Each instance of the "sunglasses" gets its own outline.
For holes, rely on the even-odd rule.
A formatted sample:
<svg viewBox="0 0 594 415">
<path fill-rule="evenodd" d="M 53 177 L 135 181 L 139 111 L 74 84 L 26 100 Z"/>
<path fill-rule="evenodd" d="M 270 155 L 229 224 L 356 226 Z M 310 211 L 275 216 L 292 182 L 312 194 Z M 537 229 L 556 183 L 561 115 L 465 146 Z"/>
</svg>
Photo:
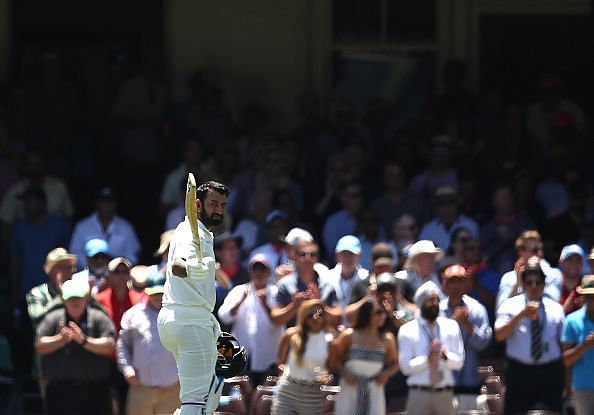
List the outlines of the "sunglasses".
<svg viewBox="0 0 594 415">
<path fill-rule="evenodd" d="M 324 317 L 325 315 L 325 311 L 322 309 L 315 309 L 317 310 L 313 310 L 307 313 L 307 318 L 317 318 Z"/>
<path fill-rule="evenodd" d="M 253 271 L 262 272 L 269 271 L 269 268 L 266 266 L 260 263 L 254 263 L 251 268 Z"/>
<path fill-rule="evenodd" d="M 538 253 L 538 252 L 540 248 L 538 247 L 522 247 L 521 250 L 530 252 L 531 253 Z"/>
<path fill-rule="evenodd" d="M 544 281 L 540 280 L 528 280 L 530 281 L 525 281 L 523 284 L 526 286 L 531 286 L 529 287 L 535 286 L 539 286 L 544 285 Z"/>
<path fill-rule="evenodd" d="M 302 258 L 308 257 L 313 258 L 317 258 L 319 254 L 317 253 L 319 252 L 302 252 L 298 253 L 298 256 Z"/>
<path fill-rule="evenodd" d="M 382 309 L 376 309 L 374 312 L 375 315 L 386 315 L 386 311 Z"/>
<path fill-rule="evenodd" d="M 131 272 L 128 270 L 116 270 L 112 273 L 116 274 L 121 275 L 127 275 Z"/>
</svg>

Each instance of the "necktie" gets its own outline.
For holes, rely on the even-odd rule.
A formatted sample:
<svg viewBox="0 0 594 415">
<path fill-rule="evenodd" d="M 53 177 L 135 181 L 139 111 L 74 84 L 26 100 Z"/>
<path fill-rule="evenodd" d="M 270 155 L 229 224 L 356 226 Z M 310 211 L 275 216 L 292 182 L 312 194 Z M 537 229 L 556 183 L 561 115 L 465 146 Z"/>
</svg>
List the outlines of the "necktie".
<svg viewBox="0 0 594 415">
<path fill-rule="evenodd" d="M 542 342 L 542 330 L 540 322 L 538 319 L 532 320 L 531 329 L 531 354 L 535 361 L 539 360 L 543 353 Z"/>
<path fill-rule="evenodd" d="M 439 357 L 435 356 L 434 360 L 429 360 L 430 380 L 431 386 L 434 387 L 439 383 L 441 377 L 439 367 Z M 433 343 L 435 339 L 435 322 L 434 325 L 430 327 L 430 338 L 431 342 L 430 345 L 430 349 L 434 348 Z"/>
</svg>

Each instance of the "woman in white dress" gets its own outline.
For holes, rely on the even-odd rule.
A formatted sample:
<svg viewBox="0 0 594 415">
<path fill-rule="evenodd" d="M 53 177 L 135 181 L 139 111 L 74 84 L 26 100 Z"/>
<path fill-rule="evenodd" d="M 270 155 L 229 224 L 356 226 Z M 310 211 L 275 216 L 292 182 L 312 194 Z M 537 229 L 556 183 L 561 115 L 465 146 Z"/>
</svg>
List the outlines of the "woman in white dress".
<svg viewBox="0 0 594 415">
<path fill-rule="evenodd" d="M 276 415 L 312 415 L 321 414 L 322 410 L 323 395 L 320 386 L 329 382 L 330 378 L 326 369 L 329 352 L 329 343 L 333 337 L 324 330 L 326 323 L 326 315 L 323 302 L 319 300 L 308 300 L 301 305 L 298 311 L 297 326 L 288 329 L 282 337 L 279 348 L 278 366 L 281 373 L 278 384 L 277 395 L 273 404 L 271 414 Z"/>
<path fill-rule="evenodd" d="M 335 415 L 386 415 L 386 408 L 384 390 L 384 386 L 388 379 L 398 371 L 398 364 L 396 340 L 392 334 L 384 329 L 386 316 L 385 311 L 375 300 L 369 300 L 360 307 L 356 323 L 352 329 L 345 330 L 333 343 L 334 349 L 332 356 L 331 367 L 335 372 L 340 374 L 340 385 L 341 389 L 336 399 L 335 410 Z"/>
</svg>

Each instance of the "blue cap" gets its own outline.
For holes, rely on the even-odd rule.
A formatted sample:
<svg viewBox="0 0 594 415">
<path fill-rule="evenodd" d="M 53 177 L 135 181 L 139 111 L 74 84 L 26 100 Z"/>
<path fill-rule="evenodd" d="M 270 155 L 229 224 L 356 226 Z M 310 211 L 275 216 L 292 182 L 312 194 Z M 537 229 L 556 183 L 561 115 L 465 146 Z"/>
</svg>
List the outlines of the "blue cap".
<svg viewBox="0 0 594 415">
<path fill-rule="evenodd" d="M 564 246 L 561 252 L 559 261 L 563 261 L 573 255 L 578 255 L 582 260 L 585 256 L 583 249 L 579 246 L 580 245 L 575 244 Z"/>
<path fill-rule="evenodd" d="M 285 223 L 288 219 L 287 214 L 284 212 L 280 210 L 274 210 L 268 214 L 265 220 L 265 225 L 270 225 L 276 218 L 283 220 Z"/>
<path fill-rule="evenodd" d="M 92 239 L 87 241 L 84 247 L 85 256 L 92 257 L 99 254 L 104 254 L 109 256 L 109 246 L 107 242 L 101 239 Z"/>
<path fill-rule="evenodd" d="M 356 255 L 360 254 L 362 249 L 360 240 L 356 237 L 352 235 L 346 235 L 339 239 L 335 248 L 335 252 L 341 252 L 348 251 Z"/>
</svg>

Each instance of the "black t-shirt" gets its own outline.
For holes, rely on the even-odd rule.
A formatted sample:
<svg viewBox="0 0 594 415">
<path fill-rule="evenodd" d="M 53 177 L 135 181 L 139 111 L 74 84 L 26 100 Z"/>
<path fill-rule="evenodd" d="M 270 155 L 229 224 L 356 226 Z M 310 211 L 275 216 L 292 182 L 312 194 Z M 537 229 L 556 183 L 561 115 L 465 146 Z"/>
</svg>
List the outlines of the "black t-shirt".
<svg viewBox="0 0 594 415">
<path fill-rule="evenodd" d="M 368 289 L 370 282 L 369 277 L 365 278 L 365 279 L 356 281 L 353 286 L 349 300 L 349 304 L 352 304 L 360 300 L 367 295 Z M 411 284 L 406 280 L 400 278 L 396 278 L 397 287 L 400 292 L 404 298 L 408 301 L 412 303 L 414 295 L 414 290 Z"/>
<path fill-rule="evenodd" d="M 40 356 L 44 375 L 48 380 L 73 381 L 103 381 L 109 378 L 111 363 L 109 357 L 98 355 L 87 350 L 77 343 L 72 342 L 50 354 Z M 107 315 L 99 310 L 88 307 L 78 324 L 81 329 L 88 337 L 94 338 L 115 337 L 115 327 Z M 61 323 L 66 325 L 72 320 L 68 318 L 65 307 L 48 312 L 40 323 L 37 329 L 37 339 L 47 336 L 53 336 L 59 333 Z"/>
</svg>

